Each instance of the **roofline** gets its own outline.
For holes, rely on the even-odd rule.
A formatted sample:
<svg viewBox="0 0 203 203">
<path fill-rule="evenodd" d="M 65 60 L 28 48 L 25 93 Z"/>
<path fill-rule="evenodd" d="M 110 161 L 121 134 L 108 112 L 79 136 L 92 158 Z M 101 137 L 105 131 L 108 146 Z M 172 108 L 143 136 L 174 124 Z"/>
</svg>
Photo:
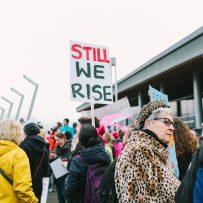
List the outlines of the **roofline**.
<svg viewBox="0 0 203 203">
<path fill-rule="evenodd" d="M 178 49 L 184 45 L 190 42 L 196 38 L 197 38 L 203 34 L 203 26 L 198 29 L 181 40 L 176 43 L 164 51 L 154 57 L 136 69 L 125 76 L 119 80 L 118 81 L 117 83 L 121 83 L 122 82 L 131 76 L 144 69 L 154 63 L 162 58 Z"/>
<path fill-rule="evenodd" d="M 125 76 L 119 80 L 118 79 L 117 85 L 118 85 L 122 83 L 126 80 L 130 78 L 134 75 L 142 71 L 154 63 L 155 63 L 171 53 L 175 51 L 183 46 L 184 46 L 195 39 L 203 35 L 203 26 L 201 27 L 187 36 L 170 47 L 156 56 L 151 59 L 136 69 Z M 90 104 L 88 103 L 84 103 L 82 104 L 76 108 L 77 112 L 79 112 L 85 109 L 90 107 Z M 202 51 L 201 53 L 197 53 L 192 56 L 192 57 L 196 57 L 196 54 L 202 54 Z M 183 61 L 178 61 L 176 65 L 180 64 L 178 63 L 183 63 Z M 188 58 L 187 60 L 191 59 L 192 58 Z M 117 92 L 120 93 L 120 91 Z M 184 61 L 186 60 L 185 58 Z"/>
</svg>

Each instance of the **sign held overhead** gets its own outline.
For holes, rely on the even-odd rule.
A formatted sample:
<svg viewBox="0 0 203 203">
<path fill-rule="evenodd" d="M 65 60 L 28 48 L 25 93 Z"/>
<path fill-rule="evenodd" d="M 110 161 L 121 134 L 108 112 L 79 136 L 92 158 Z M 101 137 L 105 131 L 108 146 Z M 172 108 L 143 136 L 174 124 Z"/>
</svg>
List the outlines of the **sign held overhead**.
<svg viewBox="0 0 203 203">
<path fill-rule="evenodd" d="M 71 99 L 75 101 L 87 102 L 91 102 L 91 98 L 94 98 L 94 103 L 99 103 L 108 104 L 113 102 L 112 87 L 112 73 L 109 55 L 109 51 L 107 47 L 98 46 L 74 41 L 70 41 L 70 67 L 71 95 Z"/>
</svg>

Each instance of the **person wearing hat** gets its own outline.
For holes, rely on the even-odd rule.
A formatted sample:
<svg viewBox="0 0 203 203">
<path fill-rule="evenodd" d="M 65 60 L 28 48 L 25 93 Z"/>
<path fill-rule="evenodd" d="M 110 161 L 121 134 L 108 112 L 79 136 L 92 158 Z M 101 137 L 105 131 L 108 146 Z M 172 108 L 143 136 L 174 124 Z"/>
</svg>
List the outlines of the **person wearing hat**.
<svg viewBox="0 0 203 203">
<path fill-rule="evenodd" d="M 162 101 L 155 101 L 144 105 L 137 117 L 136 129 L 132 132 L 128 141 L 123 151 L 118 158 L 115 171 L 115 184 L 118 201 L 119 203 L 130 202 L 143 202 L 147 203 L 156 202 L 169 203 L 174 202 L 175 193 L 181 183 L 174 175 L 170 164 L 169 155 L 167 148 L 174 130 L 173 121 L 173 114 L 169 106 Z"/>
<path fill-rule="evenodd" d="M 20 144 L 20 146 L 26 153 L 28 157 L 30 164 L 31 175 L 32 177 L 33 190 L 36 196 L 39 200 L 40 202 L 42 191 L 42 181 L 43 177 L 47 177 L 49 172 L 49 156 L 46 148 L 46 144 L 43 138 L 39 135 L 40 131 L 38 125 L 32 122 L 27 124 L 24 127 L 24 132 L 26 136 L 25 140 Z"/>
</svg>

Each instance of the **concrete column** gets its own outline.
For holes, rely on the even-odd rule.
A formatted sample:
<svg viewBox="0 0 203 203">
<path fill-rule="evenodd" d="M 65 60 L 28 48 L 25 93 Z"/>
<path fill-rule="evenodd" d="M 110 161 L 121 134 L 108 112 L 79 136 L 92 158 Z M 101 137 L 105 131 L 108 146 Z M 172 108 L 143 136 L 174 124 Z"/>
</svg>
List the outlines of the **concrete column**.
<svg viewBox="0 0 203 203">
<path fill-rule="evenodd" d="M 163 83 L 160 83 L 160 92 L 165 93 L 165 87 Z"/>
<path fill-rule="evenodd" d="M 142 92 L 140 90 L 138 93 L 138 105 L 140 108 L 141 109 L 143 105 L 143 103 Z"/>
<path fill-rule="evenodd" d="M 176 101 L 177 111 L 177 116 L 180 117 L 181 115 L 181 101 L 179 100 Z"/>
<path fill-rule="evenodd" d="M 200 128 L 202 121 L 202 101 L 201 92 L 200 77 L 198 73 L 198 71 L 194 71 L 193 74 L 193 87 L 194 99 L 194 103 L 195 119 L 196 119 L 195 122 L 195 126 L 196 128 Z"/>
</svg>

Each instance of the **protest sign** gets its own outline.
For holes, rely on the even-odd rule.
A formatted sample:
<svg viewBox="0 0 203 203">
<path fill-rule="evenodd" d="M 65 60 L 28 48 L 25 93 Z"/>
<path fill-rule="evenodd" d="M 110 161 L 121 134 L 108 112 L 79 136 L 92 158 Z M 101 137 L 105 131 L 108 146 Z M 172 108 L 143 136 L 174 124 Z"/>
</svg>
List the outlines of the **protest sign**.
<svg viewBox="0 0 203 203">
<path fill-rule="evenodd" d="M 63 166 L 63 162 L 62 162 L 61 158 L 57 158 L 57 159 L 51 162 L 50 165 L 56 179 L 57 179 L 64 175 L 68 173 L 68 170 Z"/>
<path fill-rule="evenodd" d="M 49 177 L 44 177 L 42 180 L 43 184 L 43 188 L 42 192 L 41 199 L 40 203 L 46 203 L 47 201 L 48 192 L 49 182 Z"/>
<path fill-rule="evenodd" d="M 149 84 L 149 94 L 151 103 L 153 101 L 166 101 L 164 102 L 168 103 L 168 95 L 164 94 L 161 92 L 157 90 L 151 86 Z"/>
<path fill-rule="evenodd" d="M 104 116 L 115 114 L 122 114 L 126 115 L 131 118 L 133 119 L 133 113 L 131 108 L 130 105 L 129 101 L 127 97 L 125 97 L 112 104 L 107 105 L 103 107 L 95 109 L 95 113 L 94 111 L 96 117 L 101 120 Z M 82 111 L 80 116 L 89 117 L 91 116 L 91 112 L 89 111 Z"/>
<path fill-rule="evenodd" d="M 98 46 L 74 41 L 70 41 L 70 72 L 71 94 L 71 99 L 75 101 L 87 102 L 91 102 L 91 99 L 94 98 L 94 103 L 108 104 L 113 102 L 112 87 L 112 73 L 109 55 L 109 51 L 107 47 Z"/>
</svg>

